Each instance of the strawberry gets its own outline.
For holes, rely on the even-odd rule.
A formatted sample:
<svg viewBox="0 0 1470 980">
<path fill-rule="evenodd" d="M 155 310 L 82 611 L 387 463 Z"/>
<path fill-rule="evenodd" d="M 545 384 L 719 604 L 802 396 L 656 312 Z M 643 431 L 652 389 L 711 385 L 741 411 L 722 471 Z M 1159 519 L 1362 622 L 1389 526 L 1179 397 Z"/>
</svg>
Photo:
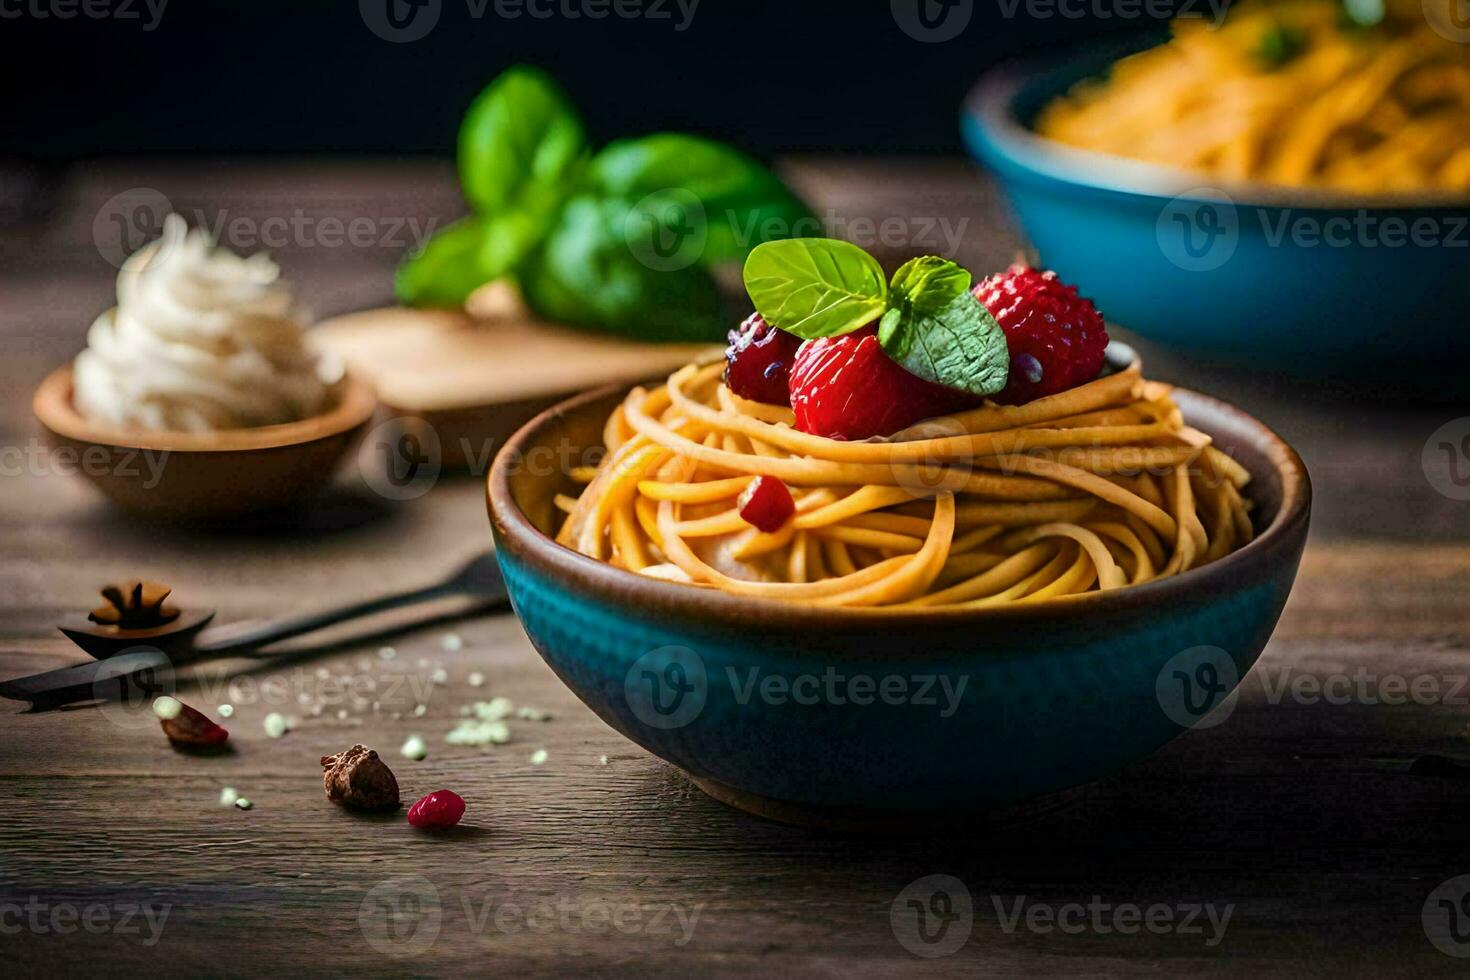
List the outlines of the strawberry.
<svg viewBox="0 0 1470 980">
<path fill-rule="evenodd" d="M 805 342 L 796 353 L 790 377 L 790 396 L 797 430 L 840 440 L 858 440 L 892 434 L 918 421 L 975 405 L 975 398 L 917 377 L 889 358 L 878 341 L 876 324 L 851 333 Z"/>
<path fill-rule="evenodd" d="M 1010 355 L 1008 386 L 994 399 L 1005 404 L 1019 404 L 1072 388 L 1095 378 L 1102 369 L 1108 336 L 1103 318 L 1090 300 L 1080 296 L 1076 287 L 1062 283 L 1053 271 L 1041 271 L 1017 264 L 978 283 L 971 292 L 992 313 L 1005 333 Z"/>
</svg>

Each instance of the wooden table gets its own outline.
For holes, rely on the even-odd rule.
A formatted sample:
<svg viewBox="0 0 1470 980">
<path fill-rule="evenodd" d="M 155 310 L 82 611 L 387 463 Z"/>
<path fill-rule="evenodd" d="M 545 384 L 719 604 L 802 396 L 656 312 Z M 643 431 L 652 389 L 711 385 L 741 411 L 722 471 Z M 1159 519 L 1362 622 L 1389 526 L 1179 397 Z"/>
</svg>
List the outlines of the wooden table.
<svg viewBox="0 0 1470 980">
<path fill-rule="evenodd" d="M 1470 689 L 1470 506 L 1436 492 L 1419 465 L 1429 434 L 1467 409 L 1386 404 L 1377 395 L 1208 369 L 1145 347 L 1152 374 L 1216 391 L 1254 411 L 1302 450 L 1318 489 L 1312 539 L 1288 610 L 1227 724 L 1189 733 L 1152 757 L 1085 791 L 1074 805 L 1009 831 L 864 841 L 769 824 L 722 807 L 601 723 L 554 679 L 509 615 L 440 622 L 391 637 L 346 638 L 283 666 L 255 666 L 232 695 L 219 673 L 185 695 L 203 707 L 233 699 L 232 755 L 205 759 L 172 753 L 152 722 L 93 708 L 34 714 L 0 704 L 0 951 L 10 972 L 329 973 L 735 973 L 844 975 L 1449 973 L 1465 965 L 1430 946 L 1420 913 L 1441 881 L 1470 872 L 1470 771 L 1432 760 L 1465 755 Z M 446 480 L 414 501 L 392 505 L 367 491 L 355 470 L 314 517 L 259 531 L 206 534 L 140 526 L 119 517 L 38 451 L 27 399 L 41 376 L 80 347 L 87 323 L 111 301 L 113 272 L 93 242 L 94 219 L 120 190 L 153 187 L 185 211 L 252 222 L 301 214 L 303 230 L 276 254 L 320 316 L 385 302 L 402 239 L 386 240 L 393 221 L 451 218 L 459 205 L 449 167 L 415 162 L 364 166 L 226 165 L 83 167 L 54 193 L 36 223 L 0 237 L 0 444 L 6 453 L 0 521 L 0 675 L 12 676 L 81 659 L 51 626 L 111 579 L 142 574 L 175 583 L 182 599 L 237 619 L 310 608 L 429 580 L 489 544 L 478 479 Z M 1017 246 L 990 187 L 962 164 L 796 164 L 789 172 L 820 207 L 843 219 L 894 217 L 915 238 L 926 220 L 945 219 L 964 232 L 958 258 L 979 269 L 1003 265 Z M 448 786 L 471 802 L 463 828 L 442 838 L 412 833 L 401 818 L 358 818 L 324 801 L 317 758 L 357 742 L 382 750 L 410 797 Z M 934 873 L 959 877 L 973 898 L 973 931 L 953 956 L 922 960 L 897 941 L 889 910 L 906 885 Z M 514 721 L 512 742 L 487 751 L 443 742 L 460 706 L 495 695 L 552 711 L 554 721 Z M 1426 703 L 1309 703 L 1280 685 L 1364 673 L 1369 695 L 1395 675 L 1436 687 Z M 1202 913 L 1191 928 L 1120 933 L 1117 906 L 1160 906 L 1178 923 L 1194 904 L 1231 915 L 1221 938 Z M 367 215 L 384 242 L 356 247 L 326 244 L 329 221 Z M 1011 923 L 1018 907 L 1081 917 L 1081 931 Z M 272 709 L 299 719 L 285 738 L 268 739 L 261 720 Z M 409 733 L 425 736 L 430 755 L 416 764 L 397 755 Z M 248 812 L 217 804 L 226 784 L 254 801 Z M 395 930 L 384 932 L 384 909 L 398 910 Z M 443 649 L 451 629 L 463 648 Z"/>
</svg>

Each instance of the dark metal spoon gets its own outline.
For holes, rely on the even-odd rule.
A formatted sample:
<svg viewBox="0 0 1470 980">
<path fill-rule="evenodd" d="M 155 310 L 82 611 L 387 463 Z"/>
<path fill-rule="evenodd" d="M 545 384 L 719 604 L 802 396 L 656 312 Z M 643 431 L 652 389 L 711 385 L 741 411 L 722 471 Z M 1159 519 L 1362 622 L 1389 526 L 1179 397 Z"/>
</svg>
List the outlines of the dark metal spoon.
<svg viewBox="0 0 1470 980">
<path fill-rule="evenodd" d="M 396 609 L 454 597 L 471 599 L 477 612 L 508 605 L 508 597 L 498 563 L 492 553 L 485 553 L 468 562 L 450 577 L 425 587 L 387 595 L 334 609 L 264 622 L 243 622 L 210 627 L 213 611 L 187 613 L 165 626 L 121 636 L 100 631 L 79 616 L 60 625 L 61 631 L 98 660 L 88 664 L 56 669 L 0 683 L 0 697 L 27 701 L 39 707 L 53 707 L 78 701 L 128 697 L 152 690 L 160 672 L 188 663 L 248 651 L 345 622 Z"/>
</svg>

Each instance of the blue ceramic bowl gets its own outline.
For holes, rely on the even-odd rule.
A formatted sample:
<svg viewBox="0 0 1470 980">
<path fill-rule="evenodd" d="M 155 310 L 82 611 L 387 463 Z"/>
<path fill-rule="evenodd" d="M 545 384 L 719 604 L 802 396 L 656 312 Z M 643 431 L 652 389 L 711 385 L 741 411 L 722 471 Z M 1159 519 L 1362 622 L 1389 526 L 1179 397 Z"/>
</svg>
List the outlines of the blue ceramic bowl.
<svg viewBox="0 0 1470 980">
<path fill-rule="evenodd" d="M 837 610 L 740 597 L 635 575 L 554 543 L 554 494 L 577 492 L 561 461 L 584 459 L 624 392 L 608 389 L 573 399 L 528 423 L 504 446 L 488 477 L 488 504 L 496 547 L 515 610 L 537 651 L 579 698 L 617 731 L 688 773 L 707 792 L 736 806 L 780 819 L 829 825 L 878 824 L 916 814 L 954 814 L 1005 808 L 1097 779 L 1159 748 L 1218 705 L 1256 660 L 1273 629 L 1292 585 L 1308 528 L 1311 489 L 1298 454 L 1257 421 L 1218 401 L 1179 390 L 1174 395 L 1187 418 L 1256 475 L 1250 488 L 1259 535 L 1242 550 L 1182 576 L 1115 591 L 987 610 Z"/>
<path fill-rule="evenodd" d="M 1307 375 L 1411 379 L 1458 372 L 1470 350 L 1470 292 L 1462 283 L 1470 262 L 1470 197 L 1396 195 L 1371 198 L 1223 181 L 1212 177 L 1078 150 L 1038 136 L 1029 127 L 1044 104 L 1078 80 L 1101 73 L 1118 57 L 1158 42 L 1152 37 L 1085 48 L 1061 61 L 999 67 L 980 80 L 961 115 L 964 137 L 973 154 L 994 173 L 1041 261 L 1093 298 L 1109 320 L 1162 343 L 1255 367 Z"/>
</svg>

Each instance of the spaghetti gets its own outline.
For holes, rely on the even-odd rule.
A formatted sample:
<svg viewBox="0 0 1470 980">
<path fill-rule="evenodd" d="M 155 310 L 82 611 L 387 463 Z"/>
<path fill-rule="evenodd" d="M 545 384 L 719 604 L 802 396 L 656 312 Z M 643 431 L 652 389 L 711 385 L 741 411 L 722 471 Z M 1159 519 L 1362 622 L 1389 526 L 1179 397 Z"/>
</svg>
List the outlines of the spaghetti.
<svg viewBox="0 0 1470 980">
<path fill-rule="evenodd" d="M 1076 388 L 1014 407 L 991 404 L 919 423 L 886 439 L 847 443 L 794 430 L 790 409 L 741 400 L 720 380 L 724 362 L 686 365 L 655 389 L 635 388 L 605 422 L 607 455 L 578 497 L 557 498 L 567 515 L 556 540 L 581 553 L 645 575 L 752 596 L 836 606 L 989 606 L 1120 588 L 1174 575 L 1215 560 L 1251 540 L 1250 503 L 1240 493 L 1250 475 L 1205 435 L 1186 426 L 1167 385 L 1144 380 L 1137 362 Z M 795 497 L 795 516 L 777 531 L 763 532 L 745 522 L 735 501 L 757 476 L 780 479 Z"/>
<path fill-rule="evenodd" d="M 1284 0 L 1235 8 L 1220 28 L 1202 20 L 1175 20 L 1172 41 L 1117 62 L 1106 79 L 1083 82 L 1045 108 L 1035 126 L 1042 135 L 1076 147 L 1204 173 L 1224 179 L 1332 189 L 1364 194 L 1418 191 L 1470 192 L 1470 44 L 1453 42 L 1455 22 L 1437 24 L 1433 15 L 1442 7 L 1448 12 L 1454 0 L 1416 0 L 1390 3 L 1386 19 L 1373 29 L 1345 26 L 1341 5 L 1330 0 Z"/>
</svg>

